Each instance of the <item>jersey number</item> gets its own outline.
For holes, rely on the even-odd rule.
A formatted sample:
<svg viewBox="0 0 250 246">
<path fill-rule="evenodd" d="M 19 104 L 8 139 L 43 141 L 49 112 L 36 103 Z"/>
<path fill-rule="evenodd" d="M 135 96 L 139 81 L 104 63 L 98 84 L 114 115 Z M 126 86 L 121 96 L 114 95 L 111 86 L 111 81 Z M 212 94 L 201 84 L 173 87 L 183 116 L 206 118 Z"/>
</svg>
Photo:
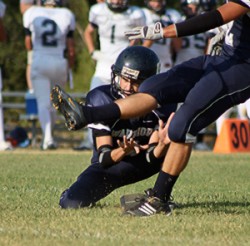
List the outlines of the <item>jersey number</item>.
<svg viewBox="0 0 250 246">
<path fill-rule="evenodd" d="M 115 43 L 115 27 L 117 26 L 113 25 L 112 24 L 111 31 L 111 43 Z"/>
<path fill-rule="evenodd" d="M 47 29 L 42 35 L 42 42 L 43 46 L 47 46 L 56 47 L 57 45 L 57 38 L 56 40 L 55 36 L 57 29 L 57 25 L 53 20 L 47 19 L 42 22 L 42 26 L 46 28 Z"/>
<path fill-rule="evenodd" d="M 194 35 L 194 47 L 198 49 L 205 49 L 205 40 L 203 34 L 201 35 L 198 34 Z M 182 40 L 182 47 L 183 49 L 191 47 L 190 46 L 190 39 L 187 37 L 183 37 Z"/>
</svg>

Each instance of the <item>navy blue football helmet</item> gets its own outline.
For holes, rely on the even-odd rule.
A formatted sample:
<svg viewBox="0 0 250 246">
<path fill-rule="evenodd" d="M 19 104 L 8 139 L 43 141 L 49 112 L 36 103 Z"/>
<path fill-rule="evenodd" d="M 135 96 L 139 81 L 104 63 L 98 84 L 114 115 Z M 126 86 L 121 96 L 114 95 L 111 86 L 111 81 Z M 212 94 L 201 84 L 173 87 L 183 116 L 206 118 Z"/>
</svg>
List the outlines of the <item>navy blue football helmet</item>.
<svg viewBox="0 0 250 246">
<path fill-rule="evenodd" d="M 181 8 L 183 12 L 187 18 L 190 18 L 198 14 L 198 12 L 200 5 L 200 0 L 181 0 L 180 2 Z M 192 9 L 194 8 L 188 5 L 194 5 L 195 7 L 195 9 Z"/>
<path fill-rule="evenodd" d="M 112 72 L 111 77 L 111 90 L 112 94 L 116 99 L 118 95 L 124 94 L 122 90 L 119 83 L 121 77 L 128 79 L 133 80 L 138 84 L 142 83 L 146 79 L 158 73 L 160 66 L 160 62 L 158 57 L 155 52 L 148 48 L 141 46 L 132 46 L 123 50 L 120 54 L 111 68 Z"/>
<path fill-rule="evenodd" d="M 61 6 L 62 6 L 62 0 L 42 0 L 41 2 L 43 3 L 41 4 L 45 6 L 46 5 Z"/>
<path fill-rule="evenodd" d="M 118 12 L 118 13 L 126 11 L 128 8 L 128 4 L 129 6 L 128 0 L 124 0 L 116 1 L 113 2 L 112 0 L 106 0 L 106 4 L 108 5 L 108 8 L 114 12 Z"/>
<path fill-rule="evenodd" d="M 210 11 L 216 8 L 217 4 L 216 0 L 200 0 L 200 5 L 203 11 Z"/>
<path fill-rule="evenodd" d="M 144 2 L 147 8 L 158 14 L 164 14 L 166 9 L 166 1 L 164 0 L 154 0 L 155 2 L 159 2 L 160 4 L 161 5 L 157 8 L 154 7 L 150 5 L 150 2 L 153 0 L 145 0 Z"/>
</svg>

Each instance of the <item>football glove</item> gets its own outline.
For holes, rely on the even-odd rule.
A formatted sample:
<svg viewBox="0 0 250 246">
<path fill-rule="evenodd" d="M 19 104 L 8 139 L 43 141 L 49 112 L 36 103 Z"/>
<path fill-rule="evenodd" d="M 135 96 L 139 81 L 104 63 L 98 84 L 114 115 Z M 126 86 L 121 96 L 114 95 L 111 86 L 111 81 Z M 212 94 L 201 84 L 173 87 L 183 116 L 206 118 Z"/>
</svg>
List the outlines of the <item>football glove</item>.
<svg viewBox="0 0 250 246">
<path fill-rule="evenodd" d="M 129 40 L 139 39 L 158 40 L 164 38 L 163 33 L 163 28 L 161 23 L 159 22 L 156 23 L 148 26 L 136 27 L 129 31 L 127 31 L 125 32 L 125 36 L 127 36 Z"/>
<path fill-rule="evenodd" d="M 91 57 L 93 60 L 97 61 L 102 59 L 103 58 L 103 54 L 100 50 L 96 50 L 92 52 Z"/>
</svg>

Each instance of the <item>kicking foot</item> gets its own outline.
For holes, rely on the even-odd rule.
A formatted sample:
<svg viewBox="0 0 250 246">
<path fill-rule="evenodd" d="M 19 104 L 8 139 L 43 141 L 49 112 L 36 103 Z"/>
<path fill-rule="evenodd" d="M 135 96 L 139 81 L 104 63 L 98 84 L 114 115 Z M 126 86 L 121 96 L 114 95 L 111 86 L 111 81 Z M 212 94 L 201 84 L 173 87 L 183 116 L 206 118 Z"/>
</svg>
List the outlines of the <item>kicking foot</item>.
<svg viewBox="0 0 250 246">
<path fill-rule="evenodd" d="M 78 130 L 86 126 L 87 125 L 87 121 L 84 115 L 81 104 L 77 102 L 65 92 L 57 85 L 52 89 L 50 96 L 50 98 L 53 104 L 53 107 L 61 113 L 64 117 L 66 121 L 65 125 L 68 129 L 69 130 Z"/>
</svg>

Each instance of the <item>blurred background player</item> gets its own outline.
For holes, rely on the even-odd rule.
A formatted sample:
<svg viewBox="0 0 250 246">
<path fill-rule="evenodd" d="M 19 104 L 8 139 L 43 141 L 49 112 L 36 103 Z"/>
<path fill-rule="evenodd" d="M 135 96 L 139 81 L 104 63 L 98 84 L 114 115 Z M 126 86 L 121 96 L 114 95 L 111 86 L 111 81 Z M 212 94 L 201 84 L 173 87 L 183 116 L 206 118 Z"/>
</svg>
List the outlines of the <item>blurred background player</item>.
<svg viewBox="0 0 250 246">
<path fill-rule="evenodd" d="M 4 125 L 4 119 L 2 105 L 2 79 L 1 66 L 0 69 L 0 151 L 8 150 L 12 149 L 12 147 L 10 143 L 6 141 L 5 142 Z M 0 0 L 0 42 L 4 42 L 6 39 L 6 35 L 3 23 L 3 20 L 2 20 L 4 16 L 6 8 L 6 5 Z"/>
<path fill-rule="evenodd" d="M 181 48 L 177 54 L 176 56 L 176 60 L 175 65 L 179 64 L 190 59 L 204 54 L 205 52 L 206 47 L 207 43 L 207 37 L 206 33 L 202 33 L 200 34 L 193 35 L 191 36 L 187 36 L 182 38 L 182 44 Z M 198 0 L 181 0 L 180 4 L 183 13 L 182 20 L 190 19 L 191 18 L 198 15 L 201 9 L 200 8 L 200 1 Z"/>
<path fill-rule="evenodd" d="M 99 3 L 92 6 L 89 12 L 89 23 L 84 32 L 85 41 L 90 55 L 96 62 L 96 68 L 91 83 L 90 90 L 98 86 L 106 84 L 110 84 L 110 69 L 121 51 L 130 45 L 133 45 L 135 41 L 129 42 L 127 38 L 124 36 L 124 32 L 129 28 L 145 24 L 145 19 L 142 10 L 135 6 L 129 6 L 128 0 L 106 0 L 105 3 Z M 99 36 L 100 50 L 96 50 L 95 36 L 97 30 Z"/>
<path fill-rule="evenodd" d="M 31 78 L 31 66 L 32 50 L 29 50 L 27 53 L 27 58 L 26 75 L 26 81 L 28 89 L 29 92 L 33 93 L 33 90 Z M 31 6 L 36 5 L 40 6 L 41 4 L 41 0 L 20 0 L 20 4 L 19 6 L 21 14 L 23 15 L 27 9 L 29 9 Z"/>
<path fill-rule="evenodd" d="M 162 158 L 167 150 L 169 141 L 167 133 L 167 125 L 163 128 L 163 121 L 159 128 L 159 119 L 166 121 L 168 117 L 176 108 L 176 104 L 170 104 L 167 106 L 156 110 L 142 117 L 125 120 L 121 120 L 115 119 L 105 123 L 90 124 L 89 127 L 93 129 L 94 145 L 93 154 L 91 164 L 84 170 L 73 184 L 61 194 L 60 205 L 63 208 L 78 208 L 92 205 L 109 194 L 114 190 L 122 186 L 134 183 L 152 176 L 160 170 Z M 125 98 L 137 92 L 140 84 L 149 77 L 157 73 L 159 65 L 159 60 L 155 53 L 149 49 L 141 46 L 133 46 L 123 50 L 112 67 L 111 84 L 100 86 L 90 91 L 87 96 L 86 104 L 94 106 L 107 104 L 119 98 Z"/>
<path fill-rule="evenodd" d="M 23 17 L 23 21 L 26 35 L 25 38 L 25 44 L 28 51 L 32 50 L 31 78 L 34 91 L 37 100 L 39 121 L 42 129 L 43 137 L 43 141 L 41 147 L 42 150 L 51 149 L 57 148 L 52 135 L 52 110 L 50 100 L 50 91 L 52 86 L 58 83 L 63 87 L 64 87 L 67 81 L 69 68 L 73 67 L 75 54 L 74 47 L 74 42 L 73 35 L 75 27 L 75 18 L 72 12 L 68 9 L 60 7 L 62 3 L 60 0 L 42 0 L 42 6 L 33 6 L 26 10 Z"/>
<path fill-rule="evenodd" d="M 129 42 L 127 38 L 125 37 L 124 32 L 132 27 L 145 25 L 145 20 L 143 12 L 139 7 L 133 6 L 129 6 L 129 0 L 106 0 L 105 2 L 96 4 L 91 7 L 89 13 L 89 22 L 84 32 L 84 37 L 89 53 L 94 61 L 96 62 L 95 72 L 91 80 L 90 89 L 91 90 L 101 85 L 110 84 L 110 68 L 122 50 L 129 46 L 134 44 L 136 41 Z M 91 132 L 89 129 L 87 138 L 85 137 L 83 142 L 79 146 L 75 148 L 77 150 L 92 149 L 92 141 Z M 96 49 L 96 42 L 95 38 L 97 33 L 98 33 L 100 49 Z"/>
<path fill-rule="evenodd" d="M 161 22 L 163 26 L 167 26 L 180 21 L 181 17 L 180 13 L 176 10 L 171 8 L 167 8 L 165 0 L 144 0 L 146 8 L 142 8 L 146 18 L 146 24 L 149 25 L 153 24 L 157 22 Z M 154 42 L 150 40 L 145 40 L 143 43 L 144 46 L 149 47 L 156 53 L 160 60 L 161 65 L 160 72 L 164 72 L 171 68 L 173 64 L 173 56 L 178 52 L 181 47 L 181 39 L 178 38 L 174 39 L 163 39 L 155 41 Z"/>
</svg>

